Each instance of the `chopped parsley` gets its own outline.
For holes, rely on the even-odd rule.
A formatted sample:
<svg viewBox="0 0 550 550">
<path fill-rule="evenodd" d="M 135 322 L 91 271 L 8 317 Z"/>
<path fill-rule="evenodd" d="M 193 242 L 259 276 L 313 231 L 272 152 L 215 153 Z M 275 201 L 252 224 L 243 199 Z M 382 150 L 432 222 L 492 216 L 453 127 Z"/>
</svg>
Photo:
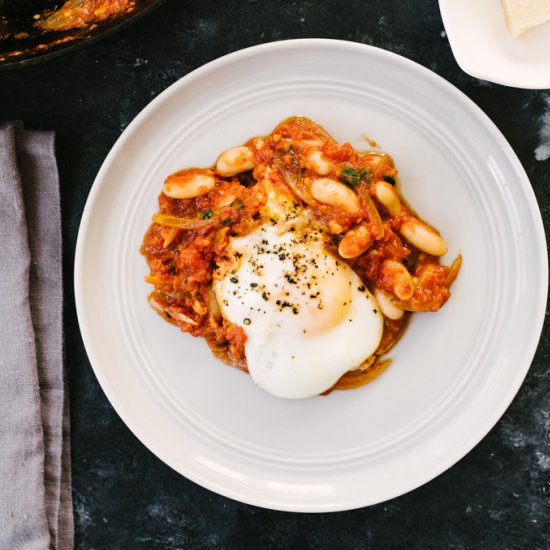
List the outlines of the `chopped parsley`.
<svg viewBox="0 0 550 550">
<path fill-rule="evenodd" d="M 362 182 L 366 183 L 370 183 L 372 176 L 372 172 L 364 168 L 356 169 L 351 167 L 347 167 L 342 170 L 340 174 L 340 181 L 341 181 L 350 187 L 355 187 Z"/>
<path fill-rule="evenodd" d="M 204 211 L 199 214 L 200 218 L 206 220 L 204 219 L 209 219 L 212 217 L 213 213 L 213 212 L 210 208 Z"/>
<path fill-rule="evenodd" d="M 231 206 L 238 212 L 242 211 L 244 207 L 243 201 L 237 199 L 237 200 L 234 201 Z"/>
</svg>

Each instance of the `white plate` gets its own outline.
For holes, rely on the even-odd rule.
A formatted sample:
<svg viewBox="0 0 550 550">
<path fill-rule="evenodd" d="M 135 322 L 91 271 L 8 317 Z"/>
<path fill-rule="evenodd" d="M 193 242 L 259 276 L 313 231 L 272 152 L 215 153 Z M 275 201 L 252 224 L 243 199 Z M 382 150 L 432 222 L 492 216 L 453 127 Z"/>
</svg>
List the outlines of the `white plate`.
<svg viewBox="0 0 550 550">
<path fill-rule="evenodd" d="M 95 181 L 83 215 L 76 252 L 75 289 L 81 331 L 92 366 L 111 403 L 135 435 L 169 466 L 207 488 L 238 500 L 270 508 L 294 511 L 334 511 L 370 505 L 403 494 L 435 477 L 460 459 L 491 429 L 511 401 L 524 378 L 538 342 L 546 301 L 547 279 L 546 245 L 540 215 L 527 177 L 507 142 L 485 115 L 454 87 L 424 68 L 395 54 L 359 44 L 325 40 L 300 40 L 263 45 L 232 54 L 194 71 L 162 93 L 133 121 L 110 152 Z M 437 314 L 417 314 L 400 343 L 391 353 L 394 363 L 380 379 L 361 389 L 298 401 L 276 399 L 256 387 L 248 376 L 215 360 L 203 341 L 195 339 L 161 320 L 147 305 L 146 265 L 138 250 L 166 175 L 184 166 L 212 164 L 218 153 L 255 135 L 268 133 L 280 120 L 299 113 L 319 122 L 338 139 L 364 147 L 363 134 L 375 139 L 396 159 L 405 195 L 422 215 L 440 229 L 450 246 L 447 263 L 460 251 L 465 261 L 450 302 Z"/>
<path fill-rule="evenodd" d="M 550 21 L 518 37 L 513 37 L 507 27 L 503 10 L 500 0 L 438 0 L 444 24 L 455 59 L 461 68 L 467 73 L 478 78 L 513 87 L 533 89 L 541 89 L 550 88 Z"/>
</svg>

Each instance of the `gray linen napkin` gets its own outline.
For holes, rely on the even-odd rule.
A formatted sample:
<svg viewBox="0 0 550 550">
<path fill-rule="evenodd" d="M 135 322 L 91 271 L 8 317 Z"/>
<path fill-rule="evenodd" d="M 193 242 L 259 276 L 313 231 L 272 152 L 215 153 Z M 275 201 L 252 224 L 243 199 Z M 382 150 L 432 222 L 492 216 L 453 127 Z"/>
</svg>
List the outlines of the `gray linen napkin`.
<svg viewBox="0 0 550 550">
<path fill-rule="evenodd" d="M 58 176 L 54 150 L 54 137 L 53 133 L 25 131 L 20 124 L 0 126 L 0 549 L 72 549 L 74 536 L 70 474 L 69 413 L 63 365 L 61 233 Z"/>
</svg>

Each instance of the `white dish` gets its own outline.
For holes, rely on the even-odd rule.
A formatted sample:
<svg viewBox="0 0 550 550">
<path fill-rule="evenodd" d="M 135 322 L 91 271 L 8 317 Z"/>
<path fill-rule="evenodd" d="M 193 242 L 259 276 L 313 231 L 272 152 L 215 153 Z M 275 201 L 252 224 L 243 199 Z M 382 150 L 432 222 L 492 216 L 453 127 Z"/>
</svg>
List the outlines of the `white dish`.
<svg viewBox="0 0 550 550">
<path fill-rule="evenodd" d="M 533 89 L 541 89 L 550 88 L 550 21 L 518 37 L 513 37 L 507 27 L 503 10 L 500 0 L 438 0 L 446 32 L 456 61 L 463 70 L 474 77 L 513 87 Z"/>
<path fill-rule="evenodd" d="M 531 186 L 517 158 L 499 131 L 469 99 L 432 72 L 395 54 L 359 44 L 326 40 L 297 40 L 259 46 L 223 57 L 189 74 L 160 95 L 138 115 L 116 143 L 97 176 L 84 211 L 76 250 L 75 291 L 81 332 L 93 368 L 112 405 L 136 436 L 169 466 L 203 486 L 234 499 L 269 508 L 296 511 L 336 511 L 378 503 L 410 491 L 446 470 L 476 445 L 501 416 L 520 387 L 536 348 L 544 316 L 547 287 L 547 259 L 543 227 Z M 220 151 L 245 141 L 249 136 L 268 133 L 279 121 L 292 114 L 306 115 L 323 126 L 338 139 L 360 147 L 365 133 L 393 155 L 400 172 L 404 194 L 420 214 L 441 230 L 450 247 L 447 262 L 461 251 L 465 261 L 450 302 L 437 314 L 417 314 L 391 356 L 395 361 L 381 377 L 365 388 L 297 401 L 280 400 L 256 388 L 248 376 L 215 360 L 204 342 L 184 334 L 158 317 L 147 306 L 146 265 L 138 250 L 166 175 L 186 165 L 210 166 Z"/>
</svg>

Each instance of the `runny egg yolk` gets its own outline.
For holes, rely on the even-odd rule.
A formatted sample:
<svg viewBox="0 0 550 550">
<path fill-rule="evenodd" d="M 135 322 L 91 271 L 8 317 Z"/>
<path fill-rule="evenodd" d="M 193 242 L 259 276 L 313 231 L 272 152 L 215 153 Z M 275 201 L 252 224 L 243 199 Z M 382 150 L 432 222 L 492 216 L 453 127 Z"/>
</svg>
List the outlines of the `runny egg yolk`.
<svg viewBox="0 0 550 550">
<path fill-rule="evenodd" d="M 333 386 L 344 373 L 358 366 L 376 351 L 382 337 L 383 319 L 375 300 L 352 269 L 346 264 L 327 251 L 322 234 L 316 229 L 305 233 L 292 230 L 279 234 L 279 225 L 265 224 L 249 235 L 230 239 L 230 249 L 235 260 L 229 271 L 215 273 L 214 288 L 222 315 L 232 323 L 242 327 L 247 336 L 245 351 L 250 374 L 255 382 L 266 391 L 280 397 L 291 398 L 303 398 L 319 394 Z"/>
</svg>

